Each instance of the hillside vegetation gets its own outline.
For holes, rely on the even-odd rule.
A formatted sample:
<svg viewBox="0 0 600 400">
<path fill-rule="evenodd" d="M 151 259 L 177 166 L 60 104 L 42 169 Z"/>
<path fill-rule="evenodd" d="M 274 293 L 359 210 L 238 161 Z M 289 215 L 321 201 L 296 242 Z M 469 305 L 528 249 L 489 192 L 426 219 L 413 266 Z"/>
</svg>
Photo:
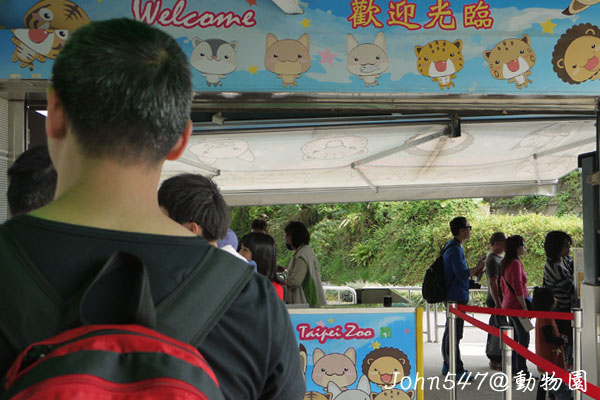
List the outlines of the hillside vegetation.
<svg viewBox="0 0 600 400">
<path fill-rule="evenodd" d="M 283 227 L 288 220 L 300 220 L 307 225 L 311 234 L 311 245 L 318 256 L 323 280 L 331 284 L 341 284 L 359 280 L 397 285 L 420 285 L 425 270 L 435 259 L 444 243 L 451 238 L 448 223 L 454 217 L 460 215 L 467 217 L 473 227 L 472 237 L 463 245 L 469 266 L 475 265 L 477 259 L 489 251 L 488 239 L 494 231 L 504 231 L 507 235 L 520 234 L 526 239 L 527 253 L 523 261 L 531 285 L 541 284 L 545 260 L 543 242 L 546 233 L 552 230 L 564 230 L 573 237 L 575 247 L 583 247 L 583 234 L 581 217 L 559 206 L 560 215 L 546 215 L 529 211 L 526 206 L 520 207 L 517 215 L 489 213 L 490 203 L 481 200 L 462 199 L 455 200 L 384 202 L 242 207 L 232 208 L 232 229 L 240 236 L 248 232 L 251 219 L 262 216 L 268 219 L 270 233 L 278 243 L 278 260 L 280 265 L 287 266 L 292 253 L 285 248 Z M 512 200 L 511 206 L 528 201 L 538 207 L 540 201 L 533 199 Z M 557 195 L 556 199 L 563 197 L 565 202 L 573 203 L 573 197 L 580 198 L 576 191 L 574 196 Z"/>
</svg>

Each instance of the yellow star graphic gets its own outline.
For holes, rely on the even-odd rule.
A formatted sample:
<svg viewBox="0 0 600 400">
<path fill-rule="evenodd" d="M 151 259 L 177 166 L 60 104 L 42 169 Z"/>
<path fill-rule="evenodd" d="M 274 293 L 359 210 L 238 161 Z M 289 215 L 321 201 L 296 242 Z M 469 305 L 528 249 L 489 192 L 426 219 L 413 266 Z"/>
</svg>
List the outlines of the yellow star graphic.
<svg viewBox="0 0 600 400">
<path fill-rule="evenodd" d="M 329 323 L 333 323 L 334 321 L 333 317 L 332 319 L 331 317 L 328 321 Z"/>
<path fill-rule="evenodd" d="M 305 18 L 304 18 L 302 22 L 300 24 L 305 28 L 306 28 L 311 26 L 311 20 L 309 20 Z"/>
<path fill-rule="evenodd" d="M 250 73 L 252 75 L 257 73 L 258 69 L 256 66 L 252 65 L 251 65 L 249 69 L 248 67 L 248 70 Z"/>
<path fill-rule="evenodd" d="M 381 344 L 377 341 L 375 341 L 375 342 L 371 344 L 371 347 L 376 350 L 380 348 L 381 346 Z"/>
<path fill-rule="evenodd" d="M 542 27 L 543 28 L 542 33 L 543 35 L 545 33 L 554 34 L 554 29 L 557 25 L 550 20 L 550 18 L 548 18 L 545 22 L 541 23 L 539 23 Z"/>
</svg>

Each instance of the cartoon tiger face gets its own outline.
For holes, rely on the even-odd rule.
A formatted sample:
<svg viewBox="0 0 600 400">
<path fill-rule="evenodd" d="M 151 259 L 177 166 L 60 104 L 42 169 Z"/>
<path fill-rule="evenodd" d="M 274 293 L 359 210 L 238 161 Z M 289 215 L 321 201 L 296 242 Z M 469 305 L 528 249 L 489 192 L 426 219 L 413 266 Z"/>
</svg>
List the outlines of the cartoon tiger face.
<svg viewBox="0 0 600 400">
<path fill-rule="evenodd" d="M 34 69 L 33 61 L 45 62 L 46 59 L 55 59 L 67 40 L 69 32 L 66 30 L 44 29 L 11 29 L 14 36 L 11 41 L 17 46 L 12 57 L 13 62 L 20 61 L 21 68 L 29 67 L 30 71 Z"/>
<path fill-rule="evenodd" d="M 29 9 L 25 15 L 24 19 L 25 27 L 31 29 L 50 29 L 75 30 L 84 25 L 88 24 L 90 20 L 87 14 L 79 5 L 67 0 L 42 0 Z"/>
<path fill-rule="evenodd" d="M 526 34 L 519 38 L 511 38 L 505 39 L 495 45 L 492 50 L 487 50 L 482 53 L 488 62 L 490 73 L 495 79 L 510 79 L 521 75 L 532 68 L 536 62 L 536 55 L 530 45 L 530 37 Z"/>
<path fill-rule="evenodd" d="M 445 40 L 435 40 L 428 43 L 424 46 L 415 46 L 414 50 L 417 57 L 417 68 L 419 73 L 427 77 L 431 77 L 439 83 L 441 89 L 454 86 L 451 79 L 456 77 L 455 73 L 461 70 L 464 66 L 464 58 L 462 52 L 462 40 L 457 40 L 453 42 Z"/>
</svg>

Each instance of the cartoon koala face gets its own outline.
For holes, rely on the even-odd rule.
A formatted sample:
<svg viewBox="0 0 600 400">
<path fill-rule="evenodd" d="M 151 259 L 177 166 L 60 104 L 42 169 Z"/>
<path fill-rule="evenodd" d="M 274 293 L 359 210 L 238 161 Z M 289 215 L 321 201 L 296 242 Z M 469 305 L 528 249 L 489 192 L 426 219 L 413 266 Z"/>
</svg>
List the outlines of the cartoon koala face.
<svg viewBox="0 0 600 400">
<path fill-rule="evenodd" d="M 78 5 L 68 0 L 42 0 L 29 9 L 25 15 L 24 19 L 25 27 L 29 29 L 53 29 L 74 30 L 90 22 L 89 18 L 85 11 Z"/>
<path fill-rule="evenodd" d="M 506 39 L 496 44 L 492 50 L 486 50 L 483 54 L 488 62 L 490 73 L 495 79 L 509 79 L 518 76 L 532 68 L 536 61 L 536 56 L 530 45 L 530 39 L 528 35 L 523 35 L 520 39 L 512 38 Z"/>
<path fill-rule="evenodd" d="M 239 46 L 238 41 L 227 42 L 220 39 L 213 39 L 203 40 L 195 37 L 193 40 L 194 49 L 190 59 L 192 67 L 204 73 L 211 74 L 227 74 L 235 71 L 237 64 L 237 50 Z"/>
<path fill-rule="evenodd" d="M 275 35 L 268 33 L 266 43 L 266 52 L 264 61 L 266 69 L 276 74 L 289 75 L 294 75 L 306 72 L 311 67 L 310 48 L 310 40 L 308 34 L 303 34 L 298 40 L 288 39 L 278 40 Z"/>
<path fill-rule="evenodd" d="M 418 72 L 423 75 L 429 77 L 441 77 L 451 75 L 461 70 L 464 66 L 464 58 L 462 52 L 462 41 L 457 39 L 454 43 L 446 40 L 436 40 L 426 44 L 425 46 L 416 46 L 414 50 L 418 58 L 417 63 Z"/>
<path fill-rule="evenodd" d="M 389 62 L 386 52 L 385 35 L 380 31 L 376 36 L 373 43 L 358 44 L 358 43 L 351 33 L 346 36 L 347 60 L 347 68 L 350 73 L 361 76 L 376 75 L 383 73 L 389 68 Z"/>
</svg>

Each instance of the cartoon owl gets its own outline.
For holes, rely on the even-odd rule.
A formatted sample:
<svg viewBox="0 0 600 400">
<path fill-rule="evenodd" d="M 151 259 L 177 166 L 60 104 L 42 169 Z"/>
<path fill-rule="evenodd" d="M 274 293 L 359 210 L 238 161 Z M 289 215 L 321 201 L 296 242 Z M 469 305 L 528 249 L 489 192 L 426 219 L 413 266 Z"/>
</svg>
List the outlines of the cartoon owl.
<svg viewBox="0 0 600 400">
<path fill-rule="evenodd" d="M 486 50 L 483 52 L 484 58 L 488 61 L 490 74 L 497 79 L 507 79 L 509 83 L 514 83 L 520 89 L 529 85 L 532 81 L 526 77 L 532 74 L 530 70 L 535 64 L 536 60 L 536 55 L 530 45 L 530 37 L 526 34 L 519 38 L 511 38 L 505 39 L 495 45 L 492 50 Z"/>
<path fill-rule="evenodd" d="M 462 52 L 462 40 L 457 40 L 453 42 L 445 40 L 435 40 L 428 43 L 424 46 L 415 46 L 414 50 L 417 57 L 417 68 L 419 73 L 427 77 L 432 77 L 432 81 L 438 82 L 440 89 L 450 89 L 454 84 L 451 80 L 457 77 L 454 75 L 464 67 L 464 58 Z"/>
<path fill-rule="evenodd" d="M 288 39 L 278 40 L 275 35 L 268 33 L 266 40 L 266 52 L 264 62 L 266 69 L 276 74 L 277 77 L 282 79 L 282 83 L 284 87 L 292 87 L 298 85 L 296 79 L 309 69 L 311 65 L 310 46 L 310 37 L 306 34 L 301 35 L 298 40 Z"/>
<path fill-rule="evenodd" d="M 20 61 L 20 68 L 28 67 L 32 72 L 34 68 L 34 61 L 44 62 L 48 59 L 55 59 L 67 40 L 69 32 L 65 30 L 47 29 L 11 29 L 14 36 L 11 41 L 17 46 L 12 57 L 12 61 L 16 62 Z"/>
<path fill-rule="evenodd" d="M 226 78 L 226 74 L 233 72 L 237 66 L 237 52 L 239 45 L 237 41 L 227 42 L 220 39 L 212 39 L 204 40 L 194 37 L 193 42 L 194 49 L 190 59 L 192 67 L 203 73 L 202 76 L 206 77 L 206 82 L 208 86 L 222 86 L 221 78 Z"/>
<path fill-rule="evenodd" d="M 367 87 L 372 86 L 379 85 L 378 78 L 388 69 L 389 63 L 386 51 L 386 40 L 383 32 L 379 32 L 375 37 L 373 43 L 369 43 L 359 44 L 352 34 L 346 35 L 347 63 L 347 67 L 348 71 L 362 79 Z"/>
<path fill-rule="evenodd" d="M 90 19 L 86 13 L 79 5 L 67 0 L 42 0 L 37 3 L 26 12 L 24 19 L 24 27 L 31 29 L 50 29 L 75 30 L 80 27 L 89 23 Z"/>
</svg>

